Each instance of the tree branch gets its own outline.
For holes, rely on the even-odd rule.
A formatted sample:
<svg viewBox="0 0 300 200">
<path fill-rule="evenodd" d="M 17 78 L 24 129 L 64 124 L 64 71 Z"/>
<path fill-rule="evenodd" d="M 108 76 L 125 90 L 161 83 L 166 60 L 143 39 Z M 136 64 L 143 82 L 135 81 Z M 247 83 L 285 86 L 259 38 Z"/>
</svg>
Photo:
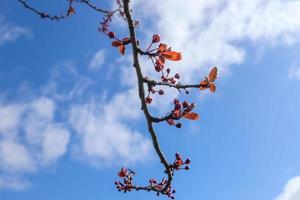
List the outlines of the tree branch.
<svg viewBox="0 0 300 200">
<path fill-rule="evenodd" d="M 138 56 L 139 52 L 136 41 L 135 31 L 133 22 L 130 11 L 129 4 L 129 0 L 121 0 L 123 1 L 124 11 L 127 21 L 130 34 L 131 42 L 132 40 L 133 61 L 133 65 L 135 68 L 138 81 L 138 86 L 139 96 L 141 103 L 141 109 L 143 110 L 147 123 L 148 129 L 150 133 L 155 150 L 159 157 L 161 162 L 164 166 L 167 174 L 168 176 L 167 182 L 163 189 L 158 192 L 164 193 L 168 189 L 171 184 L 173 176 L 170 168 L 169 165 L 162 152 L 155 132 L 153 126 L 152 122 L 152 118 L 148 110 L 147 105 L 145 101 L 145 92 L 144 88 L 143 81 L 144 80 L 139 61 L 139 57 Z"/>
<path fill-rule="evenodd" d="M 198 88 L 198 90 L 201 86 L 205 86 L 204 85 L 199 83 L 200 84 L 188 84 L 184 85 L 180 83 L 174 84 L 169 83 L 165 82 L 160 82 L 146 78 L 145 79 L 144 77 L 143 82 L 149 84 L 151 86 L 158 86 L 156 85 L 162 86 L 166 86 L 178 89 L 196 88 Z"/>
<path fill-rule="evenodd" d="M 25 0 L 17 0 L 22 4 L 23 4 L 24 7 L 32 11 L 37 14 L 42 18 L 47 18 L 51 20 L 57 20 L 57 21 L 62 19 L 66 19 L 68 16 L 63 14 L 59 15 L 51 15 L 45 12 L 37 10 L 37 9 L 32 7 L 28 4 L 27 3 Z"/>
<path fill-rule="evenodd" d="M 103 8 L 98 7 L 94 4 L 92 3 L 88 0 L 76 0 L 76 2 L 80 2 L 84 3 L 90 7 L 91 8 L 97 11 L 98 12 L 105 13 L 103 14 L 108 14 L 112 12 L 112 11 L 101 9 Z M 116 10 L 113 11 L 116 12 L 120 9 L 116 9 Z"/>
</svg>

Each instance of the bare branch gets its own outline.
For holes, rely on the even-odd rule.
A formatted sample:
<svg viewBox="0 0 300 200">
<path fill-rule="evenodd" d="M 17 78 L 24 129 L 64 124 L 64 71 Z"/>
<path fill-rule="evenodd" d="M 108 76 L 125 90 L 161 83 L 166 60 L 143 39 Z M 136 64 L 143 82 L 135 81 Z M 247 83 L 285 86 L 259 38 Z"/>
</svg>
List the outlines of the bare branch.
<svg viewBox="0 0 300 200">
<path fill-rule="evenodd" d="M 62 19 L 66 19 L 68 16 L 63 14 L 59 15 L 51 15 L 45 12 L 41 11 L 37 10 L 39 9 L 34 8 L 28 4 L 27 3 L 25 0 L 17 0 L 22 4 L 23 4 L 24 7 L 32 11 L 37 14 L 42 18 L 47 18 L 51 20 L 57 20 L 57 21 Z"/>
<path fill-rule="evenodd" d="M 185 85 L 180 83 L 174 84 L 169 83 L 165 82 L 160 82 L 153 80 L 147 79 L 149 78 L 145 78 L 144 77 L 143 82 L 148 84 L 152 86 L 166 86 L 178 89 L 183 89 L 194 88 L 198 88 L 198 89 L 202 86 L 204 85 L 202 84 L 187 84 Z"/>
<path fill-rule="evenodd" d="M 144 114 L 146 118 L 148 129 L 151 135 L 153 145 L 159 157 L 162 164 L 164 165 L 168 178 L 167 182 L 165 186 L 160 192 L 163 193 L 170 187 L 172 180 L 173 177 L 169 165 L 162 152 L 155 132 L 153 126 L 152 122 L 152 118 L 148 110 L 147 105 L 145 101 L 145 93 L 143 83 L 143 77 L 138 57 L 139 51 L 137 46 L 135 33 L 134 26 L 130 11 L 129 4 L 129 0 L 123 0 L 124 9 L 125 15 L 126 16 L 129 29 L 131 41 L 132 41 L 133 59 L 133 65 L 135 68 L 138 81 L 138 84 L 139 96 Z"/>
<path fill-rule="evenodd" d="M 76 0 L 76 2 L 80 2 L 84 3 L 90 7 L 91 8 L 97 11 L 97 12 L 101 12 L 102 13 L 107 14 L 111 13 L 112 11 L 102 9 L 102 8 L 96 6 L 95 4 L 91 3 L 91 1 L 87 0 Z M 120 9 L 117 9 L 114 11 L 113 12 L 116 12 Z"/>
</svg>

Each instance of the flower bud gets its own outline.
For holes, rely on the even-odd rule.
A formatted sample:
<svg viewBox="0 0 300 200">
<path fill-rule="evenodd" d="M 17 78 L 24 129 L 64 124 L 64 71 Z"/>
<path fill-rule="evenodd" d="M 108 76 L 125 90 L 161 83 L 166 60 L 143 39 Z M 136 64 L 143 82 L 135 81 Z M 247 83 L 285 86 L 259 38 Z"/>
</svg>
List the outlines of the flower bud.
<svg viewBox="0 0 300 200">
<path fill-rule="evenodd" d="M 165 92 L 161 89 L 158 91 L 159 95 L 163 95 L 164 93 Z"/>
<path fill-rule="evenodd" d="M 174 77 L 177 79 L 180 79 L 180 76 L 177 72 Z"/>
<path fill-rule="evenodd" d="M 147 104 L 151 104 L 152 100 L 153 99 L 149 96 L 147 96 L 145 100 Z"/>
<path fill-rule="evenodd" d="M 115 32 L 108 32 L 108 34 L 107 34 L 110 39 L 116 38 L 115 37 Z"/>
<path fill-rule="evenodd" d="M 160 41 L 160 36 L 158 34 L 154 34 L 156 35 L 153 35 L 152 39 L 152 43 L 156 43 Z"/>
</svg>

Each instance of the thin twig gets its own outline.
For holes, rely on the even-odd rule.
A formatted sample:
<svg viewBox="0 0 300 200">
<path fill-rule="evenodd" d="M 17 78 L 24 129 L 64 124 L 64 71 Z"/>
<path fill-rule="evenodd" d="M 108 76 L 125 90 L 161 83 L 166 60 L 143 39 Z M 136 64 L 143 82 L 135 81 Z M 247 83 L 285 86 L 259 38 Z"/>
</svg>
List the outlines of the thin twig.
<svg viewBox="0 0 300 200">
<path fill-rule="evenodd" d="M 198 88 L 198 90 L 201 86 L 205 86 L 201 84 L 200 83 L 198 84 L 186 84 L 186 85 L 178 83 L 177 84 L 173 84 L 165 82 L 160 82 L 153 80 L 147 79 L 149 78 L 145 78 L 144 77 L 143 82 L 148 84 L 152 86 L 157 86 L 157 85 L 161 86 L 165 86 L 172 87 L 178 89 L 196 88 Z"/>
<path fill-rule="evenodd" d="M 75 2 L 80 2 L 84 3 L 90 7 L 91 8 L 97 11 L 97 12 L 101 12 L 102 13 L 107 14 L 111 13 L 111 11 L 102 9 L 102 8 L 96 6 L 95 4 L 91 3 L 91 1 L 87 0 L 78 0 Z M 120 9 L 116 9 L 115 12 L 116 12 Z"/>
<path fill-rule="evenodd" d="M 28 4 L 27 3 L 25 0 L 17 0 L 22 4 L 23 4 L 24 7 L 34 12 L 40 16 L 42 18 L 47 18 L 51 20 L 57 20 L 57 21 L 62 19 L 66 19 L 68 16 L 63 14 L 59 15 L 51 15 L 45 12 L 40 11 L 35 8 L 32 7 Z"/>
</svg>

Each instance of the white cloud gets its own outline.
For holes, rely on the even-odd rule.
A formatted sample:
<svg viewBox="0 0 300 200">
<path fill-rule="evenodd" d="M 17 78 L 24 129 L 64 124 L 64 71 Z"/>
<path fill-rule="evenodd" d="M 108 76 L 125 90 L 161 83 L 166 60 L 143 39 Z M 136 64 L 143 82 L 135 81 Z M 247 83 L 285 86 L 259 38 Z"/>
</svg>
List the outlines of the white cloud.
<svg viewBox="0 0 300 200">
<path fill-rule="evenodd" d="M 105 60 L 105 54 L 104 50 L 100 49 L 100 50 L 96 52 L 91 60 L 89 65 L 90 69 L 97 70 L 95 69 L 100 69 L 100 67 L 104 64 Z"/>
<path fill-rule="evenodd" d="M 178 63 L 169 63 L 175 71 L 180 72 L 184 81 L 197 81 L 203 77 L 198 77 L 204 69 L 207 73 L 207 67 L 218 65 L 221 72 L 228 71 L 228 66 L 235 64 L 239 64 L 245 61 L 247 51 L 241 42 L 249 42 L 256 45 L 260 49 L 259 45 L 265 45 L 272 47 L 275 45 L 292 45 L 299 41 L 300 31 L 300 4 L 296 1 L 266 0 L 254 0 L 250 1 L 238 0 L 227 0 L 223 1 L 211 0 L 166 0 L 162 1 L 158 0 L 145 1 L 147 2 L 134 1 L 135 12 L 139 15 L 135 18 L 143 20 L 150 19 L 153 24 L 152 29 L 147 22 L 145 29 L 150 41 L 152 33 L 160 33 L 162 41 L 172 46 L 174 50 L 182 51 L 183 57 L 183 61 Z"/>
<path fill-rule="evenodd" d="M 15 25 L 10 24 L 5 22 L 4 21 L 1 17 L 0 20 L 0 46 L 4 44 L 9 42 L 13 42 L 17 40 L 19 38 L 24 36 L 28 36 L 30 35 L 30 31 L 26 28 Z"/>
<path fill-rule="evenodd" d="M 54 116 L 56 107 L 54 100 L 46 97 L 40 97 L 28 105 L 29 109 L 27 113 L 26 119 L 24 121 L 24 128 L 26 135 L 26 140 L 29 145 L 33 146 L 39 150 L 36 152 L 38 161 L 42 161 L 43 164 L 48 164 L 58 159 L 66 153 L 67 147 L 69 143 L 70 137 L 70 132 L 64 125 L 60 124 L 54 120 Z"/>
<path fill-rule="evenodd" d="M 275 200 L 299 200 L 300 198 L 300 176 L 296 176 L 296 177 L 291 178 L 286 184 L 282 193 L 275 198 Z"/>
<path fill-rule="evenodd" d="M 41 88 L 41 94 L 34 97 L 30 100 L 4 104 L 0 104 L 0 116 L 4 119 L 0 123 L 0 141 L 2 145 L 0 153 L 0 188 L 4 188 L 19 189 L 28 185 L 27 181 L 20 178 L 24 175 L 41 170 L 53 164 L 63 156 L 69 153 L 69 146 L 77 150 L 77 154 L 72 155 L 78 160 L 89 161 L 88 163 L 101 167 L 119 164 L 133 164 L 137 162 L 143 162 L 152 159 L 150 140 L 130 126 L 136 123 L 140 118 L 142 113 L 140 109 L 138 96 L 136 87 L 126 89 L 119 93 L 115 93 L 112 98 L 108 98 L 105 92 L 103 96 L 93 94 L 89 97 L 85 96 L 82 100 L 76 101 L 77 98 L 81 98 L 90 85 L 90 79 L 85 79 L 85 75 L 79 75 L 73 62 L 67 62 L 61 71 L 53 70 L 49 82 L 55 83 Z M 67 81 L 68 88 L 60 88 Z M 99 99 L 97 102 L 90 99 Z M 64 80 L 67 75 L 69 80 Z M 76 135 L 70 136 L 75 131 Z M 7 148 L 12 146 L 15 145 L 15 148 Z M 68 116 L 64 115 L 67 113 L 71 114 Z M 56 117 L 61 119 L 59 122 Z M 59 106 L 62 104 L 67 106 Z"/>
<path fill-rule="evenodd" d="M 34 100 L 30 103 L 27 104 L 27 109 L 26 115 L 23 120 L 23 128 L 25 132 L 25 136 L 26 142 L 31 145 L 37 145 L 37 146 L 41 145 L 43 139 L 43 135 L 41 133 L 46 129 L 47 125 L 53 123 L 52 121 L 55 109 L 54 101 L 51 99 L 45 97 L 41 97 L 39 98 Z"/>
<path fill-rule="evenodd" d="M 125 163 L 134 163 L 138 161 L 144 161 L 150 159 L 150 153 L 151 145 L 150 141 L 141 134 L 134 130 L 124 123 L 124 121 L 137 118 L 140 114 L 139 110 L 136 104 L 130 101 L 138 97 L 135 93 L 130 90 L 126 92 L 118 94 L 109 102 L 91 102 L 84 105 L 72 106 L 70 113 L 70 123 L 79 135 L 81 141 L 79 145 L 79 150 L 83 157 L 95 165 L 103 167 L 105 165 Z"/>
<path fill-rule="evenodd" d="M 238 0 L 163 0 L 152 0 L 150 1 L 135 1 L 135 7 L 134 11 L 140 15 L 137 19 L 151 19 L 153 23 L 152 27 L 147 24 L 146 33 L 150 40 L 153 33 L 160 33 L 163 42 L 172 45 L 174 50 L 182 51 L 184 60 L 179 63 L 170 63 L 173 72 L 180 72 L 184 81 L 199 81 L 201 71 L 212 65 L 219 65 L 222 73 L 227 70 L 226 66 L 243 63 L 247 52 L 240 43 L 246 41 L 258 45 L 262 43 L 269 46 L 280 45 L 292 45 L 299 41 L 300 25 L 299 3 L 276 0 L 254 0 L 250 1 Z M 58 107 L 56 101 L 68 102 L 81 95 L 92 82 L 88 79 L 82 78 L 72 62 L 65 62 L 65 66 L 67 75 L 56 71 L 42 94 L 50 97 L 40 97 L 26 103 L 0 105 L 0 134 L 0 166 L 2 171 L 9 172 L 13 171 L 24 172 L 31 172 L 57 160 L 67 152 L 71 137 L 69 128 L 56 121 L 55 116 L 56 112 L 66 112 L 65 108 Z M 152 149 L 149 139 L 131 127 L 131 121 L 136 122 L 142 115 L 135 82 L 136 78 L 131 66 L 129 71 L 127 65 L 122 76 L 123 85 L 131 87 L 120 93 L 115 94 L 111 99 L 104 99 L 100 101 L 85 101 L 80 104 L 70 105 L 69 116 L 69 123 L 76 132 L 78 141 L 73 141 L 72 145 L 83 158 L 100 167 L 114 162 L 131 163 L 147 160 Z M 13 41 L 30 33 L 27 29 L 5 23 L 0 20 L 0 45 Z M 296 200 L 294 195 L 299 195 L 299 180 L 297 176 L 288 183 L 283 193 L 275 200 Z M 21 188 L 28 184 L 17 177 L 0 176 L 0 188 Z M 94 55 L 89 64 L 90 69 L 99 69 L 105 63 L 105 54 L 103 50 L 99 50 Z M 57 81 L 68 81 L 72 79 L 80 80 L 69 90 L 61 89 L 60 85 L 68 85 Z M 150 62 L 146 67 L 146 61 L 143 61 L 146 75 L 154 72 Z M 293 72 L 293 76 L 300 77 L 300 72 L 297 70 Z M 20 137 L 21 132 L 25 134 L 25 138 Z"/>
<path fill-rule="evenodd" d="M 19 125 L 21 115 L 24 109 L 25 108 L 21 105 L 16 104 L 12 104 L 7 106 L 1 105 L 0 106 L 0 134 L 6 135 L 6 137 L 13 137 L 16 135 L 14 134 L 13 134 Z"/>
<path fill-rule="evenodd" d="M 79 73 L 74 62 L 69 60 L 69 61 L 60 62 L 51 68 L 50 76 L 46 84 L 40 88 L 41 93 L 46 96 L 48 96 L 58 101 L 69 101 L 73 99 L 82 97 L 89 87 L 94 84 L 94 81 L 90 78 L 86 76 Z"/>
<path fill-rule="evenodd" d="M 0 168 L 5 171 L 15 172 L 13 171 L 20 172 L 33 171 L 35 167 L 35 164 L 29 153 L 29 152 L 25 146 L 12 141 L 6 140 L 2 140 L 4 141 L 0 141 Z"/>
<path fill-rule="evenodd" d="M 300 80 L 300 67 L 296 67 L 292 66 L 291 68 L 290 66 L 288 73 L 288 77 L 291 79 Z"/>
<path fill-rule="evenodd" d="M 31 173 L 41 169 L 56 161 L 66 153 L 69 142 L 70 136 L 69 130 L 64 127 L 63 125 L 56 122 L 54 117 L 56 108 L 56 104 L 54 100 L 47 97 L 39 97 L 27 102 L 7 104 L 2 104 L 0 108 L 0 116 L 4 119 L 0 124 L 0 131 L 2 135 L 0 138 L 0 188 L 21 189 L 29 185 L 27 181 L 20 178 L 23 174 Z"/>
<path fill-rule="evenodd" d="M 70 136 L 70 134 L 68 130 L 60 126 L 55 124 L 51 124 L 46 127 L 43 133 L 42 150 L 42 157 L 44 162 L 47 163 L 57 160 L 57 159 L 65 154 L 67 150 L 67 146 L 69 142 Z"/>
<path fill-rule="evenodd" d="M 36 115 L 39 118 L 45 120 L 51 120 L 53 119 L 53 115 L 55 110 L 55 105 L 53 100 L 45 97 L 42 97 L 35 100 L 31 103 L 31 110 L 35 116 Z"/>
<path fill-rule="evenodd" d="M 0 176 L 0 189 L 6 189 L 21 190 L 28 187 L 30 184 L 29 182 L 20 178 L 17 178 L 13 176 Z"/>
</svg>

